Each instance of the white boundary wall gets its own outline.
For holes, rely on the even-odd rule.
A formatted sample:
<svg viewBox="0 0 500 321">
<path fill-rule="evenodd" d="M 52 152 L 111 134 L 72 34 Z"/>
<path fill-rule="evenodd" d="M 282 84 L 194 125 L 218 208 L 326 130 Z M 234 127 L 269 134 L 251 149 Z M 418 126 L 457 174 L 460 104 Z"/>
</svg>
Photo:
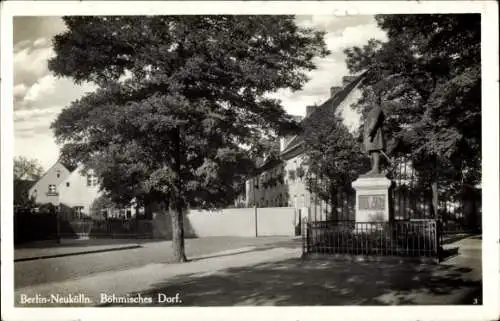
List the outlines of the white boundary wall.
<svg viewBox="0 0 500 321">
<path fill-rule="evenodd" d="M 245 208 L 225 209 L 218 211 L 213 211 L 191 210 L 187 216 L 191 229 L 197 237 L 222 236 L 239 236 L 244 237 L 267 236 L 295 236 L 295 209 L 287 207 L 279 207 L 277 208 L 257 208 L 257 217 L 254 208 Z M 257 235 L 256 232 L 256 218 L 257 218 Z"/>
</svg>

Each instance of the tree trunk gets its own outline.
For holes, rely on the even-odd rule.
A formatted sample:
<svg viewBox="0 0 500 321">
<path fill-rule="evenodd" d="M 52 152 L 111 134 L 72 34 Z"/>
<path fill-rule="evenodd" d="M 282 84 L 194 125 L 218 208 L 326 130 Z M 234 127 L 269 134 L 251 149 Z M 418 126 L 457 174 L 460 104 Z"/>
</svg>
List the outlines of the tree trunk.
<svg viewBox="0 0 500 321">
<path fill-rule="evenodd" d="M 435 181 L 431 183 L 432 195 L 432 204 L 434 217 L 435 219 L 439 219 L 438 214 L 438 186 L 436 181 Z"/>
<path fill-rule="evenodd" d="M 439 205 L 438 192 L 438 180 L 439 176 L 438 171 L 439 170 L 438 165 L 438 161 L 437 157 L 433 157 L 432 161 L 434 165 L 432 176 L 431 188 L 432 192 L 432 207 L 433 211 L 434 219 L 441 219 L 441 217 L 439 217 L 439 213 L 438 209 Z"/>
<path fill-rule="evenodd" d="M 185 253 L 184 237 L 183 218 L 183 214 L 182 207 L 178 206 L 178 202 L 171 201 L 169 211 L 171 216 L 172 230 L 172 242 L 174 258 L 175 262 L 186 262 L 187 260 Z"/>
<path fill-rule="evenodd" d="M 146 202 L 144 208 L 144 219 L 147 220 L 152 220 L 153 218 L 153 207 L 152 209 L 153 203 L 151 202 Z"/>
<path fill-rule="evenodd" d="M 330 187 L 330 219 L 333 220 L 338 220 L 337 201 L 337 190 L 332 184 Z"/>
<path fill-rule="evenodd" d="M 187 260 L 185 254 L 184 238 L 183 215 L 183 201 L 181 198 L 182 185 L 181 174 L 181 155 L 180 140 L 181 140 L 179 128 L 175 128 L 175 135 L 176 153 L 174 156 L 174 169 L 176 173 L 175 187 L 171 194 L 171 198 L 169 203 L 172 222 L 172 239 L 174 255 L 174 260 L 177 262 L 186 262 Z"/>
</svg>

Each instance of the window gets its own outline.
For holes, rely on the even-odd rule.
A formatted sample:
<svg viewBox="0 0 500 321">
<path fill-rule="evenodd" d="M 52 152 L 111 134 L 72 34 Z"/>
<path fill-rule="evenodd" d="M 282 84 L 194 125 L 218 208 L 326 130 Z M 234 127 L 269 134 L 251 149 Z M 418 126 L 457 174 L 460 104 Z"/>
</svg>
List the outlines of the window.
<svg viewBox="0 0 500 321">
<path fill-rule="evenodd" d="M 76 206 L 74 207 L 73 208 L 74 217 L 76 218 L 81 218 L 83 214 L 82 212 L 83 208 L 83 206 Z"/>
<path fill-rule="evenodd" d="M 97 186 L 97 176 L 96 176 L 92 174 L 88 174 L 87 177 L 87 186 L 91 187 L 93 186 Z"/>
<path fill-rule="evenodd" d="M 70 185 L 70 183 L 68 182 L 66 182 L 66 187 L 69 187 Z"/>
<path fill-rule="evenodd" d="M 56 186 L 55 184 L 49 184 L 48 187 L 48 191 L 47 195 L 57 195 Z"/>
<path fill-rule="evenodd" d="M 56 174 L 57 172 L 57 178 L 60 178 L 60 170 L 57 170 Z"/>
</svg>

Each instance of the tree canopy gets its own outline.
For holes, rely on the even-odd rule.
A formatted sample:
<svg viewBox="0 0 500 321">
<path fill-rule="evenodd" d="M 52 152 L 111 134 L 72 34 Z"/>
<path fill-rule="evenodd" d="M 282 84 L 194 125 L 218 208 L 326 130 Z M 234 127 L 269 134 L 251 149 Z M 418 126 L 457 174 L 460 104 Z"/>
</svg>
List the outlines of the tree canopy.
<svg viewBox="0 0 500 321">
<path fill-rule="evenodd" d="M 386 112 L 387 133 L 391 138 L 393 149 L 393 156 L 404 155 L 410 156 L 423 179 L 429 182 L 432 171 L 438 170 L 440 174 L 440 181 L 456 182 L 474 185 L 480 182 L 481 170 L 481 24 L 480 14 L 420 14 L 404 15 L 377 15 L 376 20 L 380 28 L 387 32 L 388 41 L 384 42 L 371 40 L 364 46 L 346 49 L 348 69 L 352 72 L 367 70 L 363 96 L 358 105 L 361 110 L 365 109 L 375 102 L 381 102 Z"/>
<path fill-rule="evenodd" d="M 316 195 L 321 200 L 325 201 L 331 205 L 332 218 L 340 219 L 336 215 L 338 195 L 348 192 L 351 188 L 351 183 L 361 174 L 369 171 L 369 162 L 367 157 L 362 150 L 359 142 L 343 122 L 342 118 L 338 116 L 329 108 L 323 108 L 319 107 L 313 115 L 305 120 L 304 129 L 304 140 L 306 148 L 306 164 L 308 168 L 307 181 L 309 190 Z"/>
<path fill-rule="evenodd" d="M 22 156 L 14 157 L 14 170 L 13 172 L 14 176 L 14 180 L 23 180 L 36 181 L 43 175 L 44 171 L 43 167 L 42 167 L 37 159 L 30 159 L 26 157 Z"/>
<path fill-rule="evenodd" d="M 30 206 L 34 205 L 34 200 L 29 198 L 29 189 L 33 186 L 36 181 L 40 179 L 44 172 L 44 170 L 37 159 L 30 159 L 26 157 L 22 156 L 14 157 L 14 168 L 13 172 L 14 176 L 13 189 L 14 205 L 23 206 Z"/>
<path fill-rule="evenodd" d="M 72 77 L 75 82 L 94 82 L 99 88 L 64 109 L 52 126 L 57 140 L 62 146 L 63 156 L 94 168 L 101 178 L 103 188 L 116 199 L 125 202 L 133 197 L 151 198 L 167 203 L 172 216 L 174 246 L 178 260 L 183 260 L 182 212 L 187 206 L 212 207 L 231 202 L 236 195 L 240 183 L 253 165 L 251 159 L 252 151 L 242 146 L 253 146 L 257 151 L 262 137 L 290 133 L 298 129 L 297 124 L 285 113 L 280 101 L 269 98 L 268 94 L 283 88 L 299 90 L 307 80 L 305 72 L 315 68 L 313 58 L 327 54 L 322 32 L 297 27 L 292 16 L 217 16 L 125 16 L 64 17 L 67 30 L 54 38 L 55 57 L 49 61 L 49 68 L 58 76 Z"/>
</svg>

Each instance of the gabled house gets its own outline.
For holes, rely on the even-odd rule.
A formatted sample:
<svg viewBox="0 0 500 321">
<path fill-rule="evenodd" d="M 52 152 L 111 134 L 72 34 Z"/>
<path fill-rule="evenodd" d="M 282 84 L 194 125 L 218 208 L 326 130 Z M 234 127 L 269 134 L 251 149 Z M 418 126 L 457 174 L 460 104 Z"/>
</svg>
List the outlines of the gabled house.
<svg viewBox="0 0 500 321">
<path fill-rule="evenodd" d="M 93 209 L 93 204 L 104 194 L 100 189 L 99 178 L 92 169 L 83 172 L 83 166 L 78 166 L 59 186 L 60 199 L 59 197 L 61 215 L 66 219 L 74 219 L 91 218 L 95 219 L 118 218 L 130 218 L 136 214 L 135 203 L 128 207 L 120 208 L 108 204 L 105 208 Z"/>
<path fill-rule="evenodd" d="M 306 185 L 306 177 L 307 169 L 305 163 L 305 156 L 306 148 L 303 134 L 280 138 L 280 159 L 271 159 L 261 166 L 259 174 L 246 182 L 246 206 L 269 207 L 276 207 L 285 206 L 299 208 L 306 208 L 311 207 L 310 201 L 311 197 Z M 344 120 L 344 124 L 353 132 L 358 129 L 361 115 L 351 107 L 361 98 L 362 92 L 360 86 L 364 78 L 364 74 L 356 76 L 349 76 L 343 77 L 343 86 L 331 87 L 329 98 L 319 106 L 306 106 L 306 117 L 301 122 L 303 126 L 307 126 L 309 121 L 315 117 L 321 117 L 322 113 L 327 112 L 335 113 Z"/>
<path fill-rule="evenodd" d="M 64 164 L 58 160 L 29 190 L 29 197 L 34 199 L 35 203 L 40 204 L 45 204 L 50 203 L 59 208 L 61 214 L 64 219 L 79 219 L 87 217 L 99 218 L 105 218 L 114 217 L 129 218 L 136 214 L 133 206 L 129 208 L 110 208 L 104 209 L 99 213 L 92 213 L 92 204 L 103 194 L 100 190 L 99 182 L 98 178 L 91 169 L 85 172 L 82 171 L 83 166 L 73 167 Z"/>
<path fill-rule="evenodd" d="M 29 197 L 34 199 L 35 202 L 39 204 L 45 204 L 50 203 L 56 206 L 59 205 L 59 191 L 58 187 L 70 174 L 72 169 L 65 165 L 59 160 L 58 160 L 28 191 Z"/>
<path fill-rule="evenodd" d="M 61 208 L 61 212 L 65 217 L 81 218 L 86 216 L 90 216 L 90 209 L 93 202 L 102 194 L 99 190 L 99 185 L 98 178 L 91 169 L 84 173 L 82 171 L 82 166 L 78 166 L 58 187 L 60 195 L 59 199 Z"/>
</svg>

